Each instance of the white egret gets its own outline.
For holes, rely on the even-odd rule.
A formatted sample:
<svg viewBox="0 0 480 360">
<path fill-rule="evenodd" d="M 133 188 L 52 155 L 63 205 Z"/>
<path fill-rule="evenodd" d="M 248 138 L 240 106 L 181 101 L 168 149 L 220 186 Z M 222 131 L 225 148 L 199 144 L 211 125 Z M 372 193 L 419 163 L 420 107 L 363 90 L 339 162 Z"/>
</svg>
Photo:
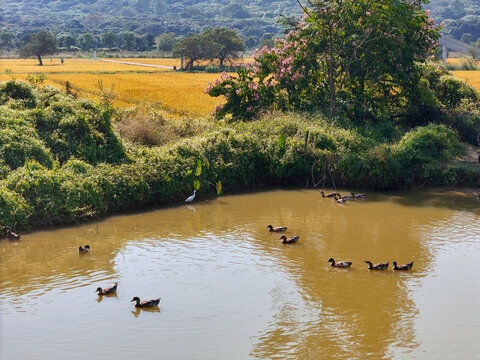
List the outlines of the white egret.
<svg viewBox="0 0 480 360">
<path fill-rule="evenodd" d="M 196 194 L 196 190 L 195 189 L 193 194 L 194 195 L 192 195 L 185 200 L 185 202 L 192 202 L 194 199 Z"/>
</svg>

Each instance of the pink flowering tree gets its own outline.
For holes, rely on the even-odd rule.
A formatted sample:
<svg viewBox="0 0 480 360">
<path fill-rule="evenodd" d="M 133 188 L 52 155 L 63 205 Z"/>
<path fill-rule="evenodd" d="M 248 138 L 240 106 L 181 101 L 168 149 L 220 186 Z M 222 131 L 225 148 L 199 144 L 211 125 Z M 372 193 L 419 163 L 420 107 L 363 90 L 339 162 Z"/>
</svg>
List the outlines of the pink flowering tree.
<svg viewBox="0 0 480 360">
<path fill-rule="evenodd" d="M 380 111 L 391 108 L 392 104 L 409 99 L 415 100 L 415 88 L 421 76 L 421 69 L 417 64 L 426 60 L 439 39 L 439 28 L 435 26 L 427 11 L 421 9 L 423 1 L 405 0 L 310 0 L 307 7 L 303 7 L 304 16 L 284 39 L 277 40 L 272 48 L 264 48 L 256 52 L 252 63 L 239 66 L 235 76 L 224 75 L 205 91 L 212 96 L 225 96 L 225 104 L 216 109 L 216 117 L 222 117 L 229 113 L 235 118 L 250 118 L 265 109 L 296 110 L 309 110 L 328 109 L 329 117 L 334 117 L 339 109 L 357 116 L 361 113 Z"/>
</svg>

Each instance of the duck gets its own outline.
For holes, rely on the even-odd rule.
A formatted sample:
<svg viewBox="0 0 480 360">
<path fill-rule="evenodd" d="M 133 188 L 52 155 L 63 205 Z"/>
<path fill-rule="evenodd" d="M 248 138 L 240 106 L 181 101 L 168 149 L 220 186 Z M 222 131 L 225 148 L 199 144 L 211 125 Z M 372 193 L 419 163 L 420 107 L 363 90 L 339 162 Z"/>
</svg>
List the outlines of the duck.
<svg viewBox="0 0 480 360">
<path fill-rule="evenodd" d="M 193 195 L 189 196 L 185 201 L 186 202 L 192 202 L 195 198 L 196 194 L 196 190 L 194 190 Z"/>
<path fill-rule="evenodd" d="M 364 262 L 368 264 L 368 269 L 375 270 L 386 270 L 388 267 L 389 263 L 380 263 L 373 265 L 372 264 L 370 261 L 366 261 Z"/>
<path fill-rule="evenodd" d="M 299 237 L 300 236 L 296 236 L 288 238 L 284 235 L 280 238 L 282 244 L 289 244 L 296 243 L 298 241 Z"/>
<path fill-rule="evenodd" d="M 101 295 L 103 295 L 112 294 L 116 292 L 118 283 L 114 283 L 114 284 L 103 289 L 100 287 L 97 288 L 95 292 L 98 292 L 99 297 Z"/>
<path fill-rule="evenodd" d="M 322 195 L 322 197 L 325 197 L 330 198 L 335 196 L 339 193 L 336 192 L 325 195 L 324 191 L 320 191 L 320 192 Z"/>
<path fill-rule="evenodd" d="M 286 226 L 274 227 L 272 225 L 268 225 L 267 228 L 268 228 L 270 232 L 283 232 L 287 230 L 287 227 Z"/>
<path fill-rule="evenodd" d="M 354 198 L 354 196 L 352 195 L 348 195 L 342 196 L 339 194 L 338 193 L 339 197 L 339 198 L 347 200 L 350 200 Z"/>
<path fill-rule="evenodd" d="M 158 306 L 159 303 L 161 298 L 149 300 L 147 300 L 140 302 L 140 298 L 138 297 L 134 297 L 131 301 L 131 302 L 135 301 L 136 302 L 135 307 L 140 308 L 149 308 Z"/>
<path fill-rule="evenodd" d="M 80 246 L 78 251 L 80 252 L 78 253 L 88 253 L 90 250 L 90 246 L 88 245 L 83 245 L 85 246 Z"/>
<path fill-rule="evenodd" d="M 335 203 L 342 204 L 343 204 L 347 202 L 347 199 L 343 198 L 337 198 L 335 195 L 334 200 L 337 202 Z"/>
<path fill-rule="evenodd" d="M 345 261 L 334 262 L 336 261 L 332 258 L 331 258 L 326 262 L 330 262 L 332 267 L 346 268 L 351 266 L 353 262 Z"/>
<path fill-rule="evenodd" d="M 365 193 L 355 194 L 353 193 L 355 192 L 351 192 L 352 197 L 355 199 L 363 199 L 367 196 L 366 195 Z"/>
<path fill-rule="evenodd" d="M 397 262 L 395 261 L 393 261 L 393 265 L 392 269 L 395 270 L 410 270 L 413 266 L 413 260 L 411 263 L 407 264 L 405 264 L 397 266 Z"/>
<path fill-rule="evenodd" d="M 7 226 L 5 226 L 2 228 L 4 232 L 5 233 L 7 238 L 11 240 L 20 240 L 20 235 L 12 231 L 11 227 Z"/>
</svg>

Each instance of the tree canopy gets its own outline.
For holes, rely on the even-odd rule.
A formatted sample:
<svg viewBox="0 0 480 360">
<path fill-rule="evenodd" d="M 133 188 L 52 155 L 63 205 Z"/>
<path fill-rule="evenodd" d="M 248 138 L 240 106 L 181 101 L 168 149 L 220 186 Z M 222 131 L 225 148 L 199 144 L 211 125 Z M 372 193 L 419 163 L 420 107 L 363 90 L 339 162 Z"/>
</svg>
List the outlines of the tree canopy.
<svg viewBox="0 0 480 360">
<path fill-rule="evenodd" d="M 235 117 L 250 117 L 263 110 L 274 107 L 284 110 L 310 110 L 327 108 L 330 117 L 334 117 L 338 108 L 357 117 L 384 111 L 403 99 L 413 99 L 422 72 L 416 64 L 425 60 L 435 46 L 440 34 L 432 19 L 421 7 L 422 1 L 386 0 L 381 2 L 370 0 L 311 0 L 303 10 L 305 15 L 288 34 L 285 39 L 278 39 L 272 48 L 264 48 L 256 53 L 254 62 L 238 69 L 236 78 L 227 76 L 209 87 L 208 91 L 211 96 L 225 95 L 227 102 L 217 110 L 217 116 L 231 114 Z"/>
<path fill-rule="evenodd" d="M 53 54 L 57 52 L 57 40 L 54 35 L 47 31 L 43 30 L 31 36 L 29 40 L 19 51 L 20 55 L 27 57 L 32 56 L 36 56 L 39 61 L 39 65 L 43 65 L 41 57 L 45 55 Z"/>
<path fill-rule="evenodd" d="M 174 55 L 182 57 L 186 59 L 186 68 L 192 68 L 195 62 L 201 60 L 209 60 L 218 59 L 220 66 L 224 65 L 225 61 L 238 58 L 241 51 L 243 51 L 244 46 L 243 42 L 237 34 L 232 30 L 225 28 L 216 28 L 212 30 L 207 30 L 202 33 L 188 36 L 180 40 L 175 46 Z"/>
</svg>

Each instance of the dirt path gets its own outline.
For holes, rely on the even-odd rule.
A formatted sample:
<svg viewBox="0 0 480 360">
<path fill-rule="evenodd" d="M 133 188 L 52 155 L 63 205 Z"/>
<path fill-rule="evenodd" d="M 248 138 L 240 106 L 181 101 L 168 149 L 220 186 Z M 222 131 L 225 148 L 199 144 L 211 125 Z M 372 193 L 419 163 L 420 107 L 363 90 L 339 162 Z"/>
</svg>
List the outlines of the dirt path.
<svg viewBox="0 0 480 360">
<path fill-rule="evenodd" d="M 140 63 L 128 62 L 122 61 L 108 60 L 104 59 L 100 59 L 99 61 L 117 63 L 129 65 L 143 66 L 147 67 L 162 68 L 173 70 L 175 68 L 170 66 L 157 65 Z"/>
</svg>

